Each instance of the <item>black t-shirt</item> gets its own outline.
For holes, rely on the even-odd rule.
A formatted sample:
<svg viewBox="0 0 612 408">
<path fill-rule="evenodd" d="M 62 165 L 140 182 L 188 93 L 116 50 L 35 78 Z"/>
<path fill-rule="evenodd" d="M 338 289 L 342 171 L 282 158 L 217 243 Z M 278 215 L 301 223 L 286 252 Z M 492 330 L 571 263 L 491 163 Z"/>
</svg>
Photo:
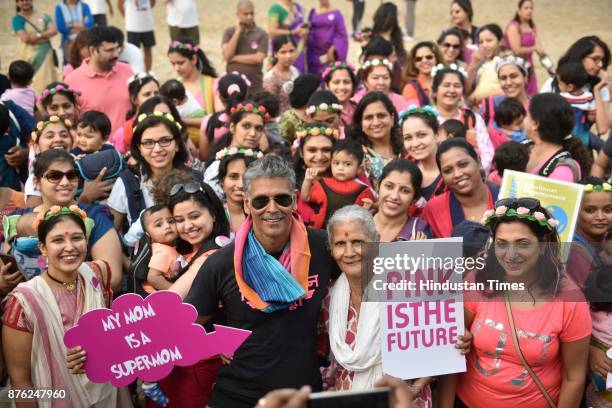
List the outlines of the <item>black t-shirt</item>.
<svg viewBox="0 0 612 408">
<path fill-rule="evenodd" d="M 201 316 L 212 315 L 217 308 L 220 300 L 223 304 L 228 326 L 253 332 L 236 352 L 231 363 L 221 367 L 210 403 L 210 407 L 253 407 L 261 397 L 271 390 L 285 387 L 298 388 L 308 383 L 314 390 L 320 390 L 321 384 L 316 348 L 317 344 L 317 327 L 321 306 L 331 279 L 335 279 L 339 274 L 336 264 L 331 257 L 327 248 L 327 236 L 324 231 L 308 229 L 308 239 L 311 255 L 309 269 L 309 298 L 297 302 L 288 309 L 267 313 L 252 308 L 243 300 L 237 284 L 233 265 L 234 247 L 233 243 L 216 252 L 202 266 L 185 301 L 195 306 Z"/>
</svg>

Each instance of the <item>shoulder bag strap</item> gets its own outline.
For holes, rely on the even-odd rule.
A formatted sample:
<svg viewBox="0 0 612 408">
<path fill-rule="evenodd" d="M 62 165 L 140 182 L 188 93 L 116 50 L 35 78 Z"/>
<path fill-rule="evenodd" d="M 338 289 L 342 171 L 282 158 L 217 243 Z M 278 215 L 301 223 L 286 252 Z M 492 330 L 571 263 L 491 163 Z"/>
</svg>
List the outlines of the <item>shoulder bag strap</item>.
<svg viewBox="0 0 612 408">
<path fill-rule="evenodd" d="M 515 349 L 522 363 L 529 374 L 539 389 L 542 394 L 545 398 L 551 408 L 557 408 L 557 406 L 542 383 L 533 370 L 529 365 L 526 360 L 520 348 L 519 341 L 514 322 L 510 303 L 507 292 L 504 292 L 504 301 L 507 313 L 509 324 L 511 331 L 513 339 Z"/>
</svg>

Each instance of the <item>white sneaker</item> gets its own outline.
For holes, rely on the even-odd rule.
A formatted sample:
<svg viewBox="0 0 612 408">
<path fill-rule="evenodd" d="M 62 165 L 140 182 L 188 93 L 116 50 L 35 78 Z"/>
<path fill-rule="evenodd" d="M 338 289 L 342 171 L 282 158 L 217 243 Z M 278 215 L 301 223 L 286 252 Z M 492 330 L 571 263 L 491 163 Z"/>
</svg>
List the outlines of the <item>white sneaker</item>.
<svg viewBox="0 0 612 408">
<path fill-rule="evenodd" d="M 411 36 L 406 34 L 406 35 L 403 36 L 403 40 L 407 42 L 411 42 L 415 39 Z"/>
</svg>

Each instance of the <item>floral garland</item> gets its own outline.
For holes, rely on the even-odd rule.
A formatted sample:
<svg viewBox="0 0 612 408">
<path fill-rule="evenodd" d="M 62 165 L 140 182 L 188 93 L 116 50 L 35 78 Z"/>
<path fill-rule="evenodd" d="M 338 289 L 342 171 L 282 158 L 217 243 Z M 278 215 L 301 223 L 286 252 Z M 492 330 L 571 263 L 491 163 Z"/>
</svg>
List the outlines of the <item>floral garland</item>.
<svg viewBox="0 0 612 408">
<path fill-rule="evenodd" d="M 453 63 L 447 66 L 443 64 L 439 64 L 434 67 L 431 72 L 431 77 L 435 77 L 437 73 L 441 70 L 445 69 L 449 69 L 452 71 L 459 72 L 466 79 L 468 75 L 466 71 L 463 67 L 459 66 Z"/>
<path fill-rule="evenodd" d="M 322 103 L 318 105 L 312 105 L 306 108 L 306 115 L 313 116 L 317 112 L 339 113 L 343 113 L 343 106 L 339 104 L 334 103 L 330 104 Z"/>
<path fill-rule="evenodd" d="M 336 128 L 320 126 L 314 126 L 308 127 L 298 128 L 295 133 L 296 137 L 291 147 L 292 151 L 297 151 L 299 148 L 303 139 L 308 136 L 317 136 L 321 135 L 331 137 L 338 139 L 340 135 L 340 131 Z"/>
<path fill-rule="evenodd" d="M 336 62 L 328 65 L 323 72 L 321 76 L 321 77 L 325 79 L 334 72 L 339 69 L 345 69 L 350 71 L 354 73 L 355 69 L 354 69 L 353 65 L 347 62 L 342 62 L 338 61 Z"/>
<path fill-rule="evenodd" d="M 87 215 L 85 211 L 81 209 L 76 205 L 71 205 L 68 207 L 61 207 L 57 205 L 54 205 L 44 212 L 39 212 L 35 220 L 32 225 L 37 230 L 42 221 L 46 221 L 54 217 L 62 215 L 74 214 L 81 217 L 84 221 L 87 217 Z"/>
<path fill-rule="evenodd" d="M 421 108 L 415 105 L 411 105 L 409 108 L 399 113 L 399 125 L 402 126 L 404 121 L 409 117 L 417 113 L 424 114 L 432 117 L 436 119 L 439 115 L 439 112 L 431 106 L 427 105 Z"/>
<path fill-rule="evenodd" d="M 232 71 L 230 72 L 225 72 L 218 76 L 220 77 L 217 78 L 221 79 L 227 75 L 231 75 L 229 74 L 240 76 L 243 80 L 246 83 L 247 87 L 251 87 L 252 83 L 251 82 L 245 74 L 240 73 L 237 71 Z M 217 86 L 218 88 L 218 84 L 217 82 Z"/>
<path fill-rule="evenodd" d="M 133 75 L 126 81 L 127 85 L 130 85 L 132 82 L 137 81 L 141 82 L 142 81 L 148 78 L 151 78 L 157 81 L 157 79 L 155 75 L 152 71 L 144 71 L 146 72 L 141 72 Z"/>
<path fill-rule="evenodd" d="M 603 192 L 612 193 L 612 186 L 608 183 L 604 183 L 600 185 L 598 185 L 588 184 L 584 186 L 584 193 L 601 192 Z"/>
<path fill-rule="evenodd" d="M 380 65 L 384 65 L 385 66 L 391 71 L 393 70 L 393 63 L 391 63 L 389 59 L 386 58 L 382 59 L 374 58 L 376 59 L 369 60 L 365 62 L 362 66 L 362 70 L 365 70 L 371 67 L 375 67 Z"/>
<path fill-rule="evenodd" d="M 50 124 L 63 124 L 65 128 L 69 130 L 72 126 L 72 122 L 68 119 L 63 119 L 56 115 L 51 115 L 47 120 L 43 121 L 39 121 L 36 125 L 33 131 L 32 130 L 31 138 L 33 142 L 37 142 L 38 139 L 42 133 L 43 130 Z"/>
<path fill-rule="evenodd" d="M 158 117 L 166 120 L 174 124 L 178 128 L 179 132 L 182 128 L 181 123 L 177 122 L 172 114 L 159 111 L 155 111 L 151 113 L 143 113 L 138 116 L 136 122 L 135 126 L 133 128 L 133 132 L 135 133 L 137 129 L 142 123 L 146 119 L 150 117 Z"/>
<path fill-rule="evenodd" d="M 175 49 L 186 49 L 193 52 L 197 52 L 200 50 L 199 46 L 190 44 L 188 43 L 184 43 L 176 40 L 171 42 L 170 42 L 168 47 L 169 51 Z"/>
<path fill-rule="evenodd" d="M 255 149 L 247 148 L 227 147 L 217 152 L 215 156 L 216 160 L 221 160 L 227 157 L 237 155 L 242 155 L 246 157 L 253 157 L 257 159 L 260 159 L 264 157 L 264 154 L 260 151 Z"/>
<path fill-rule="evenodd" d="M 551 231 L 559 225 L 558 221 L 552 218 L 547 219 L 544 213 L 536 211 L 531 214 L 531 211 L 525 207 L 519 207 L 516 209 L 508 209 L 508 207 L 502 205 L 497 207 L 495 210 L 489 210 L 485 211 L 482 222 L 483 224 L 488 225 L 492 223 L 495 219 L 503 217 L 511 217 L 520 219 L 524 219 L 535 222 Z"/>
<path fill-rule="evenodd" d="M 522 58 L 514 55 L 509 55 L 502 57 L 496 56 L 493 60 L 495 64 L 496 73 L 499 74 L 499 72 L 503 66 L 512 64 L 517 66 L 521 70 L 526 77 L 530 66 L 529 62 Z"/>
<path fill-rule="evenodd" d="M 59 84 L 54 87 L 49 88 L 45 88 L 42 92 L 38 97 L 38 102 L 43 102 L 41 101 L 50 95 L 54 95 L 58 93 L 59 92 L 64 92 L 71 93 L 76 95 L 80 95 L 80 92 L 68 86 L 65 86 L 61 84 Z"/>
<path fill-rule="evenodd" d="M 232 115 L 239 112 L 252 113 L 256 114 L 262 117 L 264 121 L 264 123 L 270 121 L 270 116 L 266 109 L 263 105 L 256 106 L 250 103 L 244 105 L 240 103 L 234 107 L 230 108 L 230 114 Z"/>
</svg>

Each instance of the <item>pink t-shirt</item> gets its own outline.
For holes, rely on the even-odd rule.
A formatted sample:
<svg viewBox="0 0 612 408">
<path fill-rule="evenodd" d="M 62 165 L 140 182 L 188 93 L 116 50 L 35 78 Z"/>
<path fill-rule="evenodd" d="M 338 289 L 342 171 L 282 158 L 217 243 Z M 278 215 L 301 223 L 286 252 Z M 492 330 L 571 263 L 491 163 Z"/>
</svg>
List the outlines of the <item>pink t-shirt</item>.
<svg viewBox="0 0 612 408">
<path fill-rule="evenodd" d="M 461 375 L 457 390 L 458 395 L 467 406 L 493 406 L 497 408 L 515 408 L 519 407 L 548 408 L 547 402 L 525 369 L 515 350 L 503 300 L 499 298 L 480 301 L 465 301 L 464 307 L 475 315 L 470 329 L 474 336 L 473 349 L 467 356 L 467 372 Z M 567 282 L 564 287 L 565 298 L 575 301 L 554 300 L 534 310 L 512 310 L 522 352 L 526 359 L 553 399 L 557 401 L 560 393 L 562 378 L 561 342 L 571 342 L 583 339 L 591 335 L 591 319 L 587 301 L 577 302 L 579 291 L 573 283 Z"/>
<path fill-rule="evenodd" d="M 591 311 L 591 315 L 593 323 L 593 337 L 611 347 L 612 347 L 612 312 L 608 311 Z"/>
<path fill-rule="evenodd" d="M 152 243 L 152 251 L 151 258 L 148 265 L 150 268 L 158 270 L 162 272 L 166 278 L 170 279 L 176 276 L 176 275 L 180 269 L 180 263 L 177 262 L 179 255 L 175 248 L 169 245 L 157 243 Z"/>
<path fill-rule="evenodd" d="M 412 105 L 419 106 L 418 100 L 406 100 L 403 96 L 393 92 L 388 92 L 387 95 L 390 99 L 398 114 L 403 111 L 407 109 Z M 358 104 L 361 100 L 369 91 L 365 88 L 360 89 L 362 90 L 357 91 L 351 99 L 352 103 Z"/>
<path fill-rule="evenodd" d="M 548 176 L 548 178 L 557 180 L 561 181 L 572 182 L 576 182 L 572 169 L 566 165 L 557 165 L 554 169 Z M 531 170 L 530 174 L 535 174 L 537 175 L 541 168 L 547 163 L 550 158 L 549 157 L 537 166 Z M 580 166 L 578 162 L 574 160 L 579 172 L 579 176 L 578 180 L 582 179 L 581 178 L 581 171 Z"/>
<path fill-rule="evenodd" d="M 97 73 L 89 67 L 89 59 L 85 59 L 81 66 L 66 76 L 65 81 L 71 87 L 81 92 L 79 99 L 79 108 L 80 112 L 92 110 L 97 110 L 105 113 L 109 118 L 112 125 L 112 129 L 111 133 L 115 132 L 126 120 L 125 115 L 130 110 L 131 104 L 127 84 L 128 79 L 132 76 L 133 72 L 129 65 L 118 61 L 107 74 L 103 75 Z"/>
</svg>

